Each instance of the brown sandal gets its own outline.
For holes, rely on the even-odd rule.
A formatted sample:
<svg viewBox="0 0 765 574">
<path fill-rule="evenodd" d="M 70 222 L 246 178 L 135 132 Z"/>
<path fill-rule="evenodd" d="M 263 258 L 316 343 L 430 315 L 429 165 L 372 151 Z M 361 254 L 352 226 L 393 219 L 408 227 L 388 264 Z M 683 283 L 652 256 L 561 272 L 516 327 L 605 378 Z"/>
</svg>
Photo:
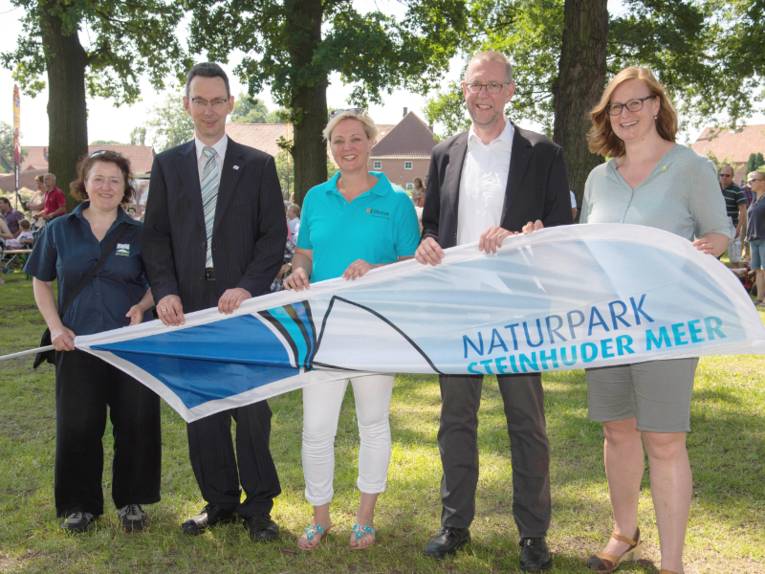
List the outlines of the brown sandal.
<svg viewBox="0 0 765 574">
<path fill-rule="evenodd" d="M 615 531 L 611 534 L 611 538 L 629 545 L 628 549 L 619 556 L 604 552 L 599 552 L 589 558 L 587 562 L 587 567 L 591 570 L 600 574 L 609 574 L 613 572 L 624 562 L 637 559 L 637 553 L 640 543 L 640 532 L 638 527 L 633 539 L 627 537 L 620 534 Z"/>
</svg>

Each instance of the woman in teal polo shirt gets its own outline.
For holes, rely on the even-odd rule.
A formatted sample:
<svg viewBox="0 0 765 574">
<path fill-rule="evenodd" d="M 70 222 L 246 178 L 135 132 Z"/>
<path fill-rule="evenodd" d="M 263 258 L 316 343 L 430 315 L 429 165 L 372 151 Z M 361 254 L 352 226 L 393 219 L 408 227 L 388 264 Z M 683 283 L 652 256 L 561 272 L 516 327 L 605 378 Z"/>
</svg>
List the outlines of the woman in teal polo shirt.
<svg viewBox="0 0 765 574">
<path fill-rule="evenodd" d="M 357 279 L 373 268 L 413 256 L 419 241 L 419 227 L 413 204 L 405 193 L 396 191 L 382 172 L 367 172 L 369 156 L 377 131 L 371 119 L 362 110 L 344 110 L 332 116 L 324 131 L 339 171 L 328 181 L 309 190 L 303 203 L 301 224 L 291 274 L 285 281 L 285 287 L 296 290 L 308 288 L 310 283 L 339 277 L 349 280 Z M 341 405 L 349 380 L 353 387 L 360 438 L 359 465 L 357 485 L 361 493 L 359 506 L 349 545 L 355 549 L 365 548 L 375 542 L 373 519 L 377 496 L 385 490 L 391 443 L 388 415 L 393 383 L 393 375 L 372 375 L 305 387 L 303 391 L 303 430 L 302 459 L 306 485 L 305 497 L 314 507 L 313 521 L 298 540 L 298 546 L 305 550 L 314 550 L 331 527 L 330 504 L 333 497 L 334 442 Z"/>
</svg>

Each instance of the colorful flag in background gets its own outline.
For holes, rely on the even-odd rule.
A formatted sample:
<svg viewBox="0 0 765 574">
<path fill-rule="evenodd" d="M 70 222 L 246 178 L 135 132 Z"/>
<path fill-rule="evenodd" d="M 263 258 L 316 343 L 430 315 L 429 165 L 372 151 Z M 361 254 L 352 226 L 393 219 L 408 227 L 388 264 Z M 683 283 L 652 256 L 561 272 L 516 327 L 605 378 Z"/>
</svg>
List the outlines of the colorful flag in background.
<svg viewBox="0 0 765 574">
<path fill-rule="evenodd" d="M 187 421 L 312 384 L 346 377 L 349 371 L 397 373 L 505 374 L 572 369 L 710 354 L 765 353 L 765 330 L 751 301 L 737 278 L 714 257 L 697 252 L 688 241 L 658 229 L 622 224 L 560 226 L 507 240 L 497 255 L 484 255 L 473 244 L 447 250 L 443 265 L 428 267 L 411 260 L 379 268 L 357 281 L 338 279 L 317 283 L 304 292 L 281 292 L 250 299 L 234 315 L 222 316 L 214 309 L 189 314 L 183 327 L 166 327 L 157 321 L 75 339 L 77 346 L 121 368 L 157 392 Z"/>
</svg>

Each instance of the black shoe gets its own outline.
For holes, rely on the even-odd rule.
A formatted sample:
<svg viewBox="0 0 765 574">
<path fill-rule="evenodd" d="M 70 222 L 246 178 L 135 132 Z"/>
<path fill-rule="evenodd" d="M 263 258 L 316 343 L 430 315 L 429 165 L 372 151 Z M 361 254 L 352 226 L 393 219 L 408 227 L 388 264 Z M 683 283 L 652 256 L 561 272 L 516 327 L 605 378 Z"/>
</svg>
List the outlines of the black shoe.
<svg viewBox="0 0 765 574">
<path fill-rule="evenodd" d="M 520 566 L 522 571 L 527 572 L 538 572 L 552 568 L 552 557 L 547 545 L 544 537 L 525 537 L 520 540 L 519 544 L 521 548 L 520 555 Z"/>
<path fill-rule="evenodd" d="M 230 523 L 236 521 L 236 514 L 234 509 L 228 509 L 212 504 L 207 504 L 199 514 L 182 523 L 181 527 L 184 533 L 191 535 L 200 535 L 206 528 L 223 523 Z"/>
<path fill-rule="evenodd" d="M 424 554 L 433 558 L 442 559 L 448 555 L 453 554 L 470 541 L 470 536 L 469 529 L 465 528 L 442 527 L 440 531 L 429 540 L 424 550 Z"/>
<path fill-rule="evenodd" d="M 270 517 L 270 515 L 256 515 L 244 519 L 244 527 L 248 530 L 249 535 L 253 542 L 268 542 L 276 540 L 279 536 L 279 527 Z"/>
<path fill-rule="evenodd" d="M 124 530 L 128 533 L 142 531 L 148 523 L 148 519 L 147 515 L 139 504 L 130 504 L 118 509 L 118 517 Z"/>
<path fill-rule="evenodd" d="M 61 526 L 65 531 L 72 533 L 82 533 L 88 530 L 95 519 L 94 515 L 88 512 L 84 512 L 77 510 L 79 511 L 74 511 L 67 514 L 64 521 Z"/>
</svg>

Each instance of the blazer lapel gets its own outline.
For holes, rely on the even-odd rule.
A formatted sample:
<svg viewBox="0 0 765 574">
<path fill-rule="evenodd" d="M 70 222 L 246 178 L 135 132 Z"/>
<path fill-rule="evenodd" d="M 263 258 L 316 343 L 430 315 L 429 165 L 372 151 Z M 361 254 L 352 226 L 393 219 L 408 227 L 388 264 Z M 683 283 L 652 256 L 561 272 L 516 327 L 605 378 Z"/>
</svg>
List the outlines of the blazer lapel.
<svg viewBox="0 0 765 574">
<path fill-rule="evenodd" d="M 468 134 L 463 132 L 455 141 L 449 151 L 449 162 L 446 169 L 442 193 L 444 194 L 442 208 L 442 213 L 446 216 L 451 237 L 448 245 L 456 245 L 456 240 L 457 224 L 459 201 L 459 191 L 462 172 L 467 149 L 467 144 Z"/>
<path fill-rule="evenodd" d="M 229 138 L 223 164 L 216 207 L 213 233 L 214 235 L 221 223 L 223 216 L 231 201 L 235 193 L 236 188 L 242 168 L 242 162 L 243 154 L 240 145 Z"/>
<path fill-rule="evenodd" d="M 196 155 L 196 147 L 193 140 L 180 149 L 179 154 L 180 155 L 179 162 L 181 186 L 181 191 L 187 198 L 187 203 L 194 212 L 194 216 L 199 226 L 204 230 L 204 218 L 202 206 L 198 166 Z"/>
<path fill-rule="evenodd" d="M 514 202 L 519 196 L 515 195 L 522 192 L 521 187 L 524 176 L 529 165 L 529 161 L 532 154 L 532 148 L 531 144 L 526 137 L 521 134 L 519 128 L 513 124 L 514 132 L 508 178 L 500 225 L 507 228 L 506 221 L 506 217 Z"/>
</svg>

